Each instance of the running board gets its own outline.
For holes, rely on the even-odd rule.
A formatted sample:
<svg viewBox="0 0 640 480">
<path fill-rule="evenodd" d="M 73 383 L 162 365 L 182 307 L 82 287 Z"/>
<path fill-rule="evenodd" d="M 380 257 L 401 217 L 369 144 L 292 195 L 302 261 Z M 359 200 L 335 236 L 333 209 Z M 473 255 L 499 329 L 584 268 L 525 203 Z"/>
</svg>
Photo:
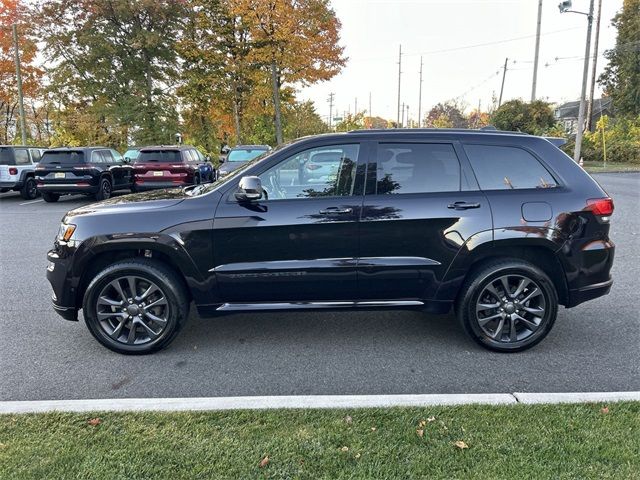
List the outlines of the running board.
<svg viewBox="0 0 640 480">
<path fill-rule="evenodd" d="M 416 300 L 403 300 L 399 301 L 330 301 L 308 302 L 280 302 L 250 303 L 226 303 L 219 306 L 216 311 L 222 312 L 260 310 L 288 310 L 311 309 L 322 309 L 357 308 L 368 308 L 393 307 L 397 308 L 408 307 L 420 307 L 424 306 L 424 302 Z"/>
</svg>

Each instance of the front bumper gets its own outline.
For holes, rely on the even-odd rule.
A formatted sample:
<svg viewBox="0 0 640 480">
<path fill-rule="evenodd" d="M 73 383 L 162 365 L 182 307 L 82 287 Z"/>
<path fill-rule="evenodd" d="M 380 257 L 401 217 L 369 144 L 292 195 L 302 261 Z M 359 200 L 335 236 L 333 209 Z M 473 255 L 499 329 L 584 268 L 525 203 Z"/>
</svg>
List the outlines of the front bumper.
<svg viewBox="0 0 640 480">
<path fill-rule="evenodd" d="M 78 310 L 76 306 L 76 287 L 70 274 L 70 264 L 71 258 L 61 255 L 58 250 L 54 249 L 47 253 L 48 266 L 47 269 L 47 279 L 51 285 L 53 292 L 51 299 L 54 310 L 66 320 L 77 321 Z"/>
</svg>

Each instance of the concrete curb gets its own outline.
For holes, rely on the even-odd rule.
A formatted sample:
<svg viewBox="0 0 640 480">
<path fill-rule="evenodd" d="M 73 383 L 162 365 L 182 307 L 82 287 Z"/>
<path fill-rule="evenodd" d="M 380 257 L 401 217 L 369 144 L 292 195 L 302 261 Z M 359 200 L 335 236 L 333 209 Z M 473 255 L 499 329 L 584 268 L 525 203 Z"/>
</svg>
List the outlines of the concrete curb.
<svg viewBox="0 0 640 480">
<path fill-rule="evenodd" d="M 522 393 L 482 394 L 435 394 L 413 395 L 321 395 L 299 396 L 256 396 L 234 397 L 173 398 L 123 399 L 98 399 L 31 401 L 8 401 L 0 402 L 0 414 L 12 414 L 58 412 L 85 412 L 104 411 L 108 412 L 181 411 L 213 411 L 243 409 L 314 408 L 326 409 L 335 408 L 356 408 L 455 405 L 473 404 L 498 405 L 555 403 L 612 402 L 631 400 L 640 401 L 640 392 L 579 392 L 575 393 Z"/>
</svg>

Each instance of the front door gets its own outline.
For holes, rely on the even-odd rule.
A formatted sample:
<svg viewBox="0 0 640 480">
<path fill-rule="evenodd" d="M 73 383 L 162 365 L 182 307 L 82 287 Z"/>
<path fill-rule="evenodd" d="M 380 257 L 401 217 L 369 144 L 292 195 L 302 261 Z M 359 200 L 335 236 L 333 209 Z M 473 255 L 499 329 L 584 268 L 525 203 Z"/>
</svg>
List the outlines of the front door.
<svg viewBox="0 0 640 480">
<path fill-rule="evenodd" d="M 422 300 L 432 298 L 452 261 L 470 236 L 491 226 L 491 212 L 487 201 L 483 194 L 470 186 L 470 179 L 458 156 L 459 148 L 451 142 L 394 142 L 378 144 L 367 169 L 366 193 L 360 224 L 361 240 L 358 270 L 359 295 L 362 300 Z"/>
<path fill-rule="evenodd" d="M 213 228 L 214 270 L 222 303 L 303 302 L 320 302 L 319 306 L 338 301 L 347 302 L 355 299 L 357 294 L 356 265 L 358 251 L 358 219 L 361 214 L 364 168 L 357 168 L 362 149 L 356 141 L 348 144 L 324 145 L 291 152 L 278 161 L 265 163 L 265 169 L 256 173 L 261 180 L 266 195 L 258 201 L 240 202 L 235 198 L 239 177 L 223 197 L 217 209 Z"/>
</svg>

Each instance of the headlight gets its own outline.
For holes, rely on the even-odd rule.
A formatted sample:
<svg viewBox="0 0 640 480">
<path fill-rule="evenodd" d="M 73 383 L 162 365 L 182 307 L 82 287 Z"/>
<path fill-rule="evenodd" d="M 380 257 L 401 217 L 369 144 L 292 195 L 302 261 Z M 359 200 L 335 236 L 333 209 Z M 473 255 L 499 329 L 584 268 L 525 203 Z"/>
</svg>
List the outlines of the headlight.
<svg viewBox="0 0 640 480">
<path fill-rule="evenodd" d="M 76 228 L 76 226 L 71 224 L 66 224 L 62 223 L 60 227 L 57 237 L 58 240 L 66 242 L 70 240 Z"/>
</svg>

